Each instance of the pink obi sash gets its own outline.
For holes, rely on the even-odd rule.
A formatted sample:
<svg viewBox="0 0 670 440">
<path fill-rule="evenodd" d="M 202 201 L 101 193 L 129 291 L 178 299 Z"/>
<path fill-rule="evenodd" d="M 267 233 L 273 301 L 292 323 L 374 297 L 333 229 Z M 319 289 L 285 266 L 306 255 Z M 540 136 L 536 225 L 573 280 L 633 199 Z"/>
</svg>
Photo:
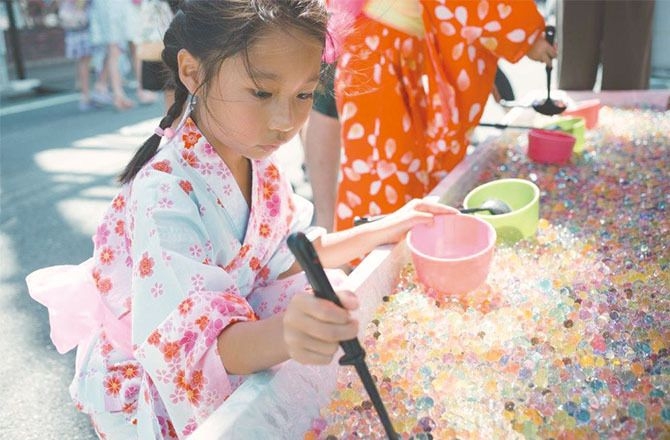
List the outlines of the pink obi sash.
<svg viewBox="0 0 670 440">
<path fill-rule="evenodd" d="M 92 257 L 78 265 L 65 265 L 48 267 L 33 272 L 26 277 L 29 293 L 33 299 L 46 306 L 48 310 L 51 330 L 50 336 L 58 352 L 62 354 L 81 344 L 90 341 L 95 332 L 102 328 L 113 346 L 129 357 L 132 357 L 131 326 L 130 312 L 119 318 L 115 317 L 104 302 L 94 283 L 92 275 L 94 264 Z"/>
</svg>

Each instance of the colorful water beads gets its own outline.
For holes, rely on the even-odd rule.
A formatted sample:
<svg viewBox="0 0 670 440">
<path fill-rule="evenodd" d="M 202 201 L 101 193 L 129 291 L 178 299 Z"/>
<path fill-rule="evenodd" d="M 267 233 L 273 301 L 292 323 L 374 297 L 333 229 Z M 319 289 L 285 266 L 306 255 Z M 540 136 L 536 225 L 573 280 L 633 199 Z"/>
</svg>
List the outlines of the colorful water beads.
<svg viewBox="0 0 670 440">
<path fill-rule="evenodd" d="M 410 263 L 402 271 L 397 289 L 384 300 L 365 332 L 366 357 L 397 432 L 405 439 L 482 438 L 668 438 L 670 430 L 670 259 L 667 240 L 670 235 L 670 116 L 668 112 L 603 107 L 599 129 L 589 132 L 585 152 L 566 167 L 537 165 L 526 160 L 524 136 L 506 136 L 496 143 L 494 158 L 480 170 L 480 182 L 507 177 L 520 177 L 535 181 L 542 190 L 540 226 L 536 238 L 497 248 L 488 283 L 463 300 L 439 305 L 417 283 Z M 384 432 L 354 370 L 341 367 L 337 387 L 330 402 L 304 437 L 310 439 L 384 438 Z"/>
</svg>

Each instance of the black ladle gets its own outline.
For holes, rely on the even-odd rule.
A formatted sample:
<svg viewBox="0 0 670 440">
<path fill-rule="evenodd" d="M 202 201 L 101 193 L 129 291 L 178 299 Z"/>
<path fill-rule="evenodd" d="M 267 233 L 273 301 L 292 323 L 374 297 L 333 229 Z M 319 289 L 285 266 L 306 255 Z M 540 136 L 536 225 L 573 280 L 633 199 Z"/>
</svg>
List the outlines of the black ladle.
<svg viewBox="0 0 670 440">
<path fill-rule="evenodd" d="M 539 113 L 550 116 L 559 114 L 566 110 L 566 106 L 561 102 L 553 101 L 550 96 L 551 82 L 552 62 L 546 65 L 547 89 L 547 98 L 543 101 L 540 100 L 533 103 L 532 107 Z M 556 30 L 554 26 L 547 26 L 545 29 L 545 38 L 548 43 L 552 45 L 554 44 Z"/>
<path fill-rule="evenodd" d="M 470 214 L 484 211 L 488 211 L 492 215 L 499 215 L 511 212 L 511 207 L 505 202 L 499 199 L 488 199 L 478 207 L 472 208 L 463 208 L 459 209 L 459 212 L 465 214 Z M 370 216 L 364 216 L 362 217 L 358 216 L 354 217 L 354 226 L 372 222 L 385 218 L 386 214 L 380 214 L 382 215 Z"/>
<path fill-rule="evenodd" d="M 514 129 L 518 129 L 529 130 L 534 129 L 555 130 L 559 130 L 561 129 L 559 125 L 554 124 L 547 126 L 543 127 L 539 127 L 519 125 L 505 124 L 497 123 L 479 122 L 478 125 L 484 127 L 488 127 L 500 129 L 508 129 L 506 128 Z"/>
<path fill-rule="evenodd" d="M 466 214 L 474 213 L 484 211 L 488 211 L 492 215 L 499 215 L 508 213 L 512 210 L 510 206 L 505 202 L 499 199 L 486 199 L 479 207 L 473 208 L 460 209 L 459 212 Z"/>
<path fill-rule="evenodd" d="M 297 232 L 290 235 L 287 239 L 287 245 L 306 274 L 316 296 L 330 301 L 341 307 L 342 305 L 334 291 L 327 277 L 313 246 L 307 237 L 302 232 Z M 389 440 L 395 440 L 399 437 L 391 424 L 390 419 L 374 381 L 365 362 L 365 352 L 358 339 L 349 340 L 339 342 L 345 354 L 339 361 L 340 365 L 353 365 L 357 372 L 378 414 Z"/>
</svg>

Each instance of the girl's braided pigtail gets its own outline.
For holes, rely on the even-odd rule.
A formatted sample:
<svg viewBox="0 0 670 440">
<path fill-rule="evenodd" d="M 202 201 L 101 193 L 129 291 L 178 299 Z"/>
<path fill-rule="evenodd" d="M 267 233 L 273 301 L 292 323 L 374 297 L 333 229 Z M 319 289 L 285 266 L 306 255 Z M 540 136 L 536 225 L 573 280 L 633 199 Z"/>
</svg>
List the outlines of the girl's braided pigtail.
<svg viewBox="0 0 670 440">
<path fill-rule="evenodd" d="M 165 116 L 160 122 L 158 128 L 155 133 L 148 138 L 135 154 L 119 177 L 119 181 L 123 184 L 130 182 L 144 165 L 156 154 L 162 137 L 159 133 L 169 128 L 180 115 L 188 97 L 188 91 L 182 83 L 178 82 L 175 92 L 175 101 L 170 108 Z"/>
</svg>

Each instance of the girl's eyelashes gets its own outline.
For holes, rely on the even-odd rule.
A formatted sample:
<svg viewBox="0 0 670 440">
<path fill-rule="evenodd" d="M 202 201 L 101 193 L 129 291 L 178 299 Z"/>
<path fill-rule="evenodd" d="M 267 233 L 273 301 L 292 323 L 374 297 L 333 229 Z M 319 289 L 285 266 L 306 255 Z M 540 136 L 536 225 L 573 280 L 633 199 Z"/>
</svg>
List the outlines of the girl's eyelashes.
<svg viewBox="0 0 670 440">
<path fill-rule="evenodd" d="M 260 90 L 254 89 L 250 91 L 252 95 L 256 98 L 263 100 L 271 98 L 273 95 L 272 93 Z M 299 93 L 297 96 L 298 99 L 303 100 L 311 100 L 314 96 L 314 92 L 308 92 L 304 93 Z"/>
<path fill-rule="evenodd" d="M 261 99 L 267 99 L 273 96 L 272 95 L 271 93 L 260 90 L 252 90 L 251 92 L 254 97 Z"/>
</svg>

